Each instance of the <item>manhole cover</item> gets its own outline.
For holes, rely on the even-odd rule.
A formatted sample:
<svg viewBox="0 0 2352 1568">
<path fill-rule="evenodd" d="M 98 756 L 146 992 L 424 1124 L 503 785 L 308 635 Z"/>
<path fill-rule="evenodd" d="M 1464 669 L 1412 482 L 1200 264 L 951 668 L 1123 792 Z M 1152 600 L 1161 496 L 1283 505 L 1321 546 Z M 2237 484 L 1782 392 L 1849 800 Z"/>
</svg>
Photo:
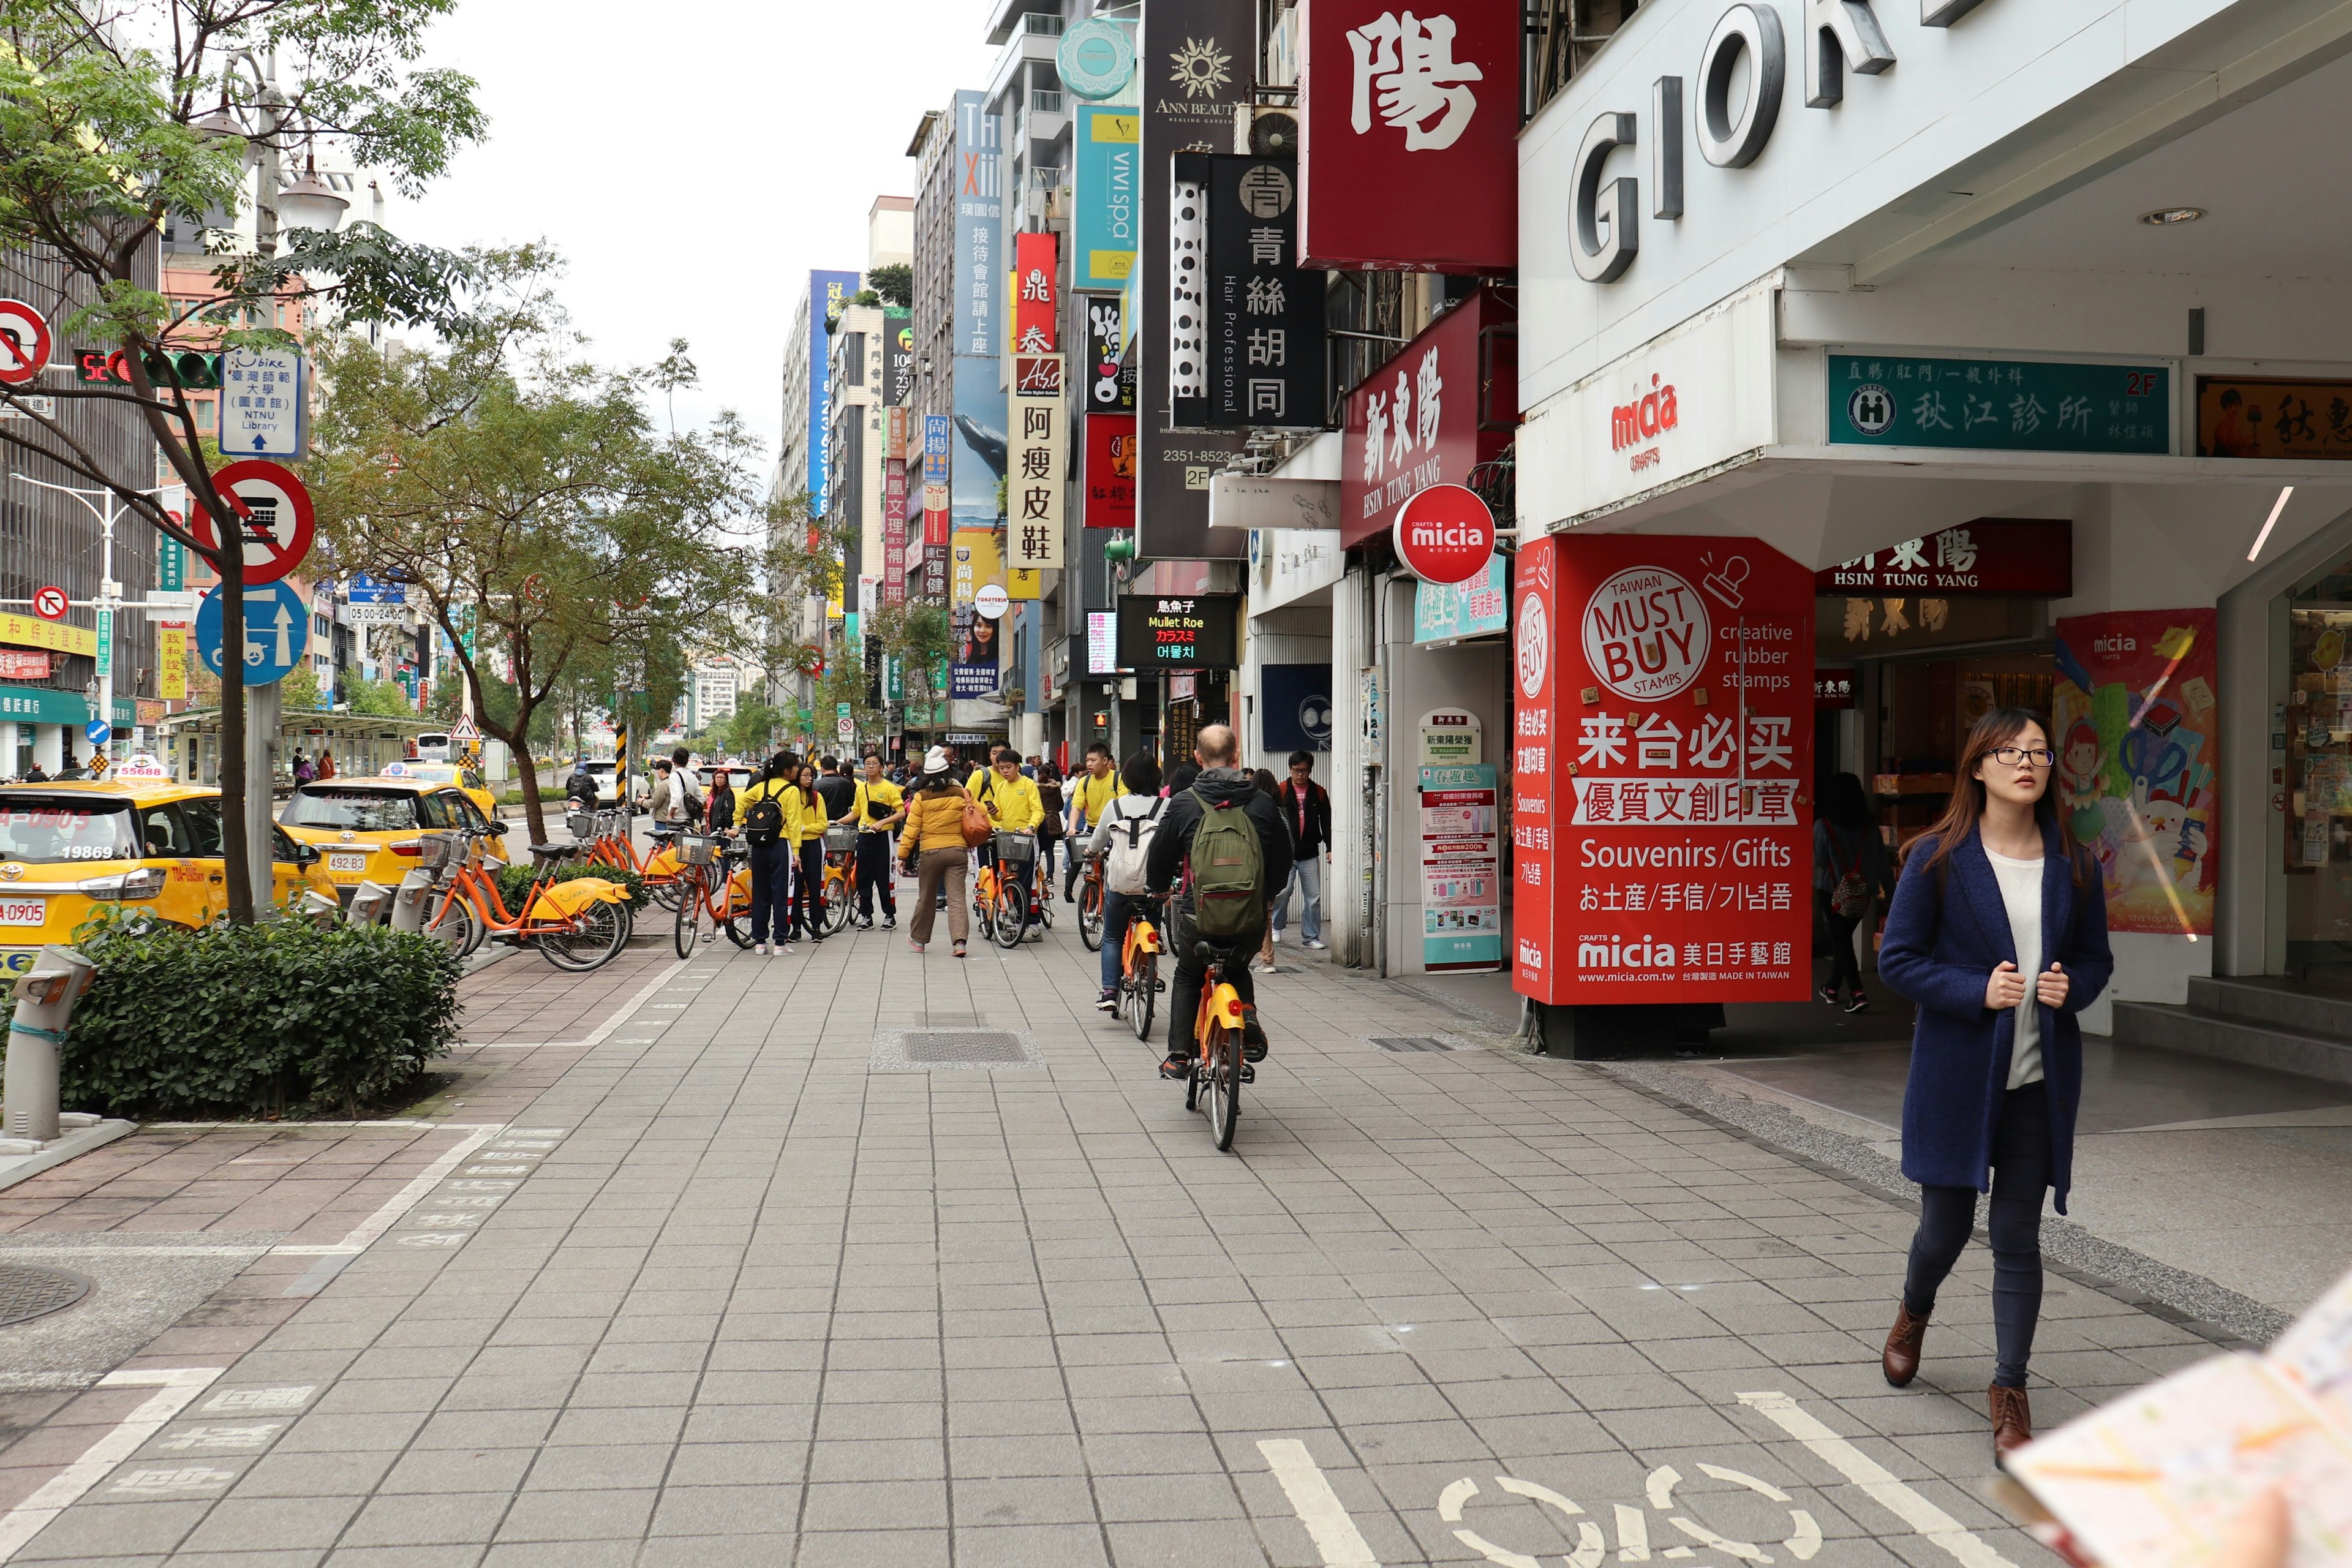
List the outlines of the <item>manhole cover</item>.
<svg viewBox="0 0 2352 1568">
<path fill-rule="evenodd" d="M 11 1325 L 35 1319 L 75 1304 L 91 1289 L 89 1279 L 66 1271 L 24 1265 L 0 1264 L 0 1326 Z"/>
<path fill-rule="evenodd" d="M 1447 1052 L 1455 1048 L 1437 1038 L 1423 1037 L 1372 1037 L 1370 1042 L 1383 1050 L 1392 1052 Z"/>
<path fill-rule="evenodd" d="M 1027 1059 L 1017 1037 L 1008 1032 L 974 1029 L 909 1031 L 904 1037 L 907 1059 L 918 1063 L 968 1064 L 1019 1063 Z"/>
</svg>

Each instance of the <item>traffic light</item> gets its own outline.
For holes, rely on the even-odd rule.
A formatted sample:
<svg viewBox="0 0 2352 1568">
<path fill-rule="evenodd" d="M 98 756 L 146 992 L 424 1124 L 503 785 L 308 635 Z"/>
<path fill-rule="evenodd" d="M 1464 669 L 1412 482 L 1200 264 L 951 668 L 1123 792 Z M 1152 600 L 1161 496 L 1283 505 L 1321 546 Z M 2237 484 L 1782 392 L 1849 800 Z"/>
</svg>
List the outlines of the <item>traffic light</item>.
<svg viewBox="0 0 2352 1568">
<path fill-rule="evenodd" d="M 184 390 L 216 390 L 221 386 L 219 354 L 197 351 L 167 352 L 151 349 L 143 357 L 151 384 L 160 387 L 178 387 Z M 123 352 L 92 348 L 76 349 L 74 357 L 78 382 L 82 384 L 133 384 Z"/>
</svg>

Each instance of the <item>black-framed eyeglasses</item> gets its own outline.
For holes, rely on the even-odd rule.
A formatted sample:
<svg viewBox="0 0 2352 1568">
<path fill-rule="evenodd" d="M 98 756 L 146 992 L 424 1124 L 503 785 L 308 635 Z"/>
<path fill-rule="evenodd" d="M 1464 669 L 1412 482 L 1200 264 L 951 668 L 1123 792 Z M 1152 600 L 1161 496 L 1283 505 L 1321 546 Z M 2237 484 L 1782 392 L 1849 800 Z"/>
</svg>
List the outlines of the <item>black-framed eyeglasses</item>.
<svg viewBox="0 0 2352 1568">
<path fill-rule="evenodd" d="M 2038 768 L 2048 768 L 2053 766 L 2056 759 L 2054 752 L 2048 748 L 2021 748 L 2011 745 L 1993 748 L 1988 754 L 1999 765 L 2014 767 L 2023 765 Z"/>
</svg>

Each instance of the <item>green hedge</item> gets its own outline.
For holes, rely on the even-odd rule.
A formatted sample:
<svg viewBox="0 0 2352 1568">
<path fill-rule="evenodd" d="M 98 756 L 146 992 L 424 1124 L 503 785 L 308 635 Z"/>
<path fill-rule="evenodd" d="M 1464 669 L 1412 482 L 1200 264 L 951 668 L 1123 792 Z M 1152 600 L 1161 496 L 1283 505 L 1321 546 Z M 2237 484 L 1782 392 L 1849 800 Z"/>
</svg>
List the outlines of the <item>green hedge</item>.
<svg viewBox="0 0 2352 1568">
<path fill-rule="evenodd" d="M 136 1116 L 357 1114 L 413 1085 L 428 1060 L 446 1054 L 457 1037 L 459 960 L 437 941 L 372 926 L 321 928 L 282 919 L 255 927 L 217 923 L 196 931 L 110 924 L 88 935 L 80 946 L 98 963 L 94 986 L 76 1009 L 61 1059 L 61 1101 L 67 1108 Z"/>
<path fill-rule="evenodd" d="M 601 878 L 626 887 L 630 894 L 630 906 L 633 910 L 643 910 L 650 900 L 643 879 L 637 872 L 600 865 L 568 863 L 559 867 L 554 879 L 559 882 L 587 877 Z M 534 878 L 534 868 L 527 863 L 506 866 L 496 874 L 499 896 L 510 912 L 520 914 L 522 901 Z"/>
</svg>

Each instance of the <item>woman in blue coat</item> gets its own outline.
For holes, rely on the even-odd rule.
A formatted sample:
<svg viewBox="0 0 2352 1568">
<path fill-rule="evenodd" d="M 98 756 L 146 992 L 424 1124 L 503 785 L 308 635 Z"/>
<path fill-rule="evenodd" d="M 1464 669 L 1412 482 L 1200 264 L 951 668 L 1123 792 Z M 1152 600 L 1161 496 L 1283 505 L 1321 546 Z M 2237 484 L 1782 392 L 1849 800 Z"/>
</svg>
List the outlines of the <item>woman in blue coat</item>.
<svg viewBox="0 0 2352 1568">
<path fill-rule="evenodd" d="M 1968 739 L 1946 816 L 1912 847 L 1893 899 L 1878 958 L 1882 980 L 1918 1006 L 1902 1122 L 1903 1173 L 1922 1186 L 1922 1215 L 1882 1365 L 1889 1383 L 1902 1387 L 1915 1377 L 1937 1293 L 1971 1236 L 1977 1194 L 1990 1190 L 1997 1372 L 1989 1394 L 1996 1462 L 2032 1436 L 2025 1379 L 2043 1285 L 2038 1237 L 2045 1187 L 2065 1213 L 2083 1069 L 2078 1015 L 2102 993 L 2112 973 L 2102 877 L 2096 863 L 2074 844 L 2048 790 L 2055 760 L 2044 724 L 2030 710 L 2004 708 L 1979 720 Z"/>
</svg>

